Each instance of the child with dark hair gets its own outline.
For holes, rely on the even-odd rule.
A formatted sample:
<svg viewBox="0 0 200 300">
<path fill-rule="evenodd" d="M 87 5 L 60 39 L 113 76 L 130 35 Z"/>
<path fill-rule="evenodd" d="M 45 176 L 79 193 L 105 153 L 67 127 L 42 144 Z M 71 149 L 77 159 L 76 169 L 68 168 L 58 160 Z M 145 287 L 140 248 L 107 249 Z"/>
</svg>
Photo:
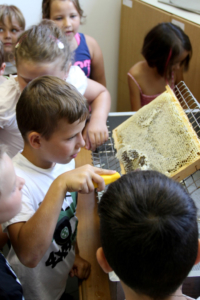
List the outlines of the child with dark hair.
<svg viewBox="0 0 200 300">
<path fill-rule="evenodd" d="M 13 158 L 16 175 L 27 179 L 22 191 L 22 210 L 13 218 L 1 226 L 8 231 L 12 246 L 8 255 L 8 260 L 21 281 L 24 292 L 25 299 L 34 300 L 60 300 L 64 292 L 68 275 L 75 276 L 81 279 L 86 279 L 90 273 L 90 264 L 80 257 L 76 241 L 77 225 L 76 209 L 77 201 L 75 192 L 89 193 L 94 190 L 93 181 L 97 183 L 99 190 L 105 189 L 104 179 L 98 174 L 111 174 L 115 172 L 92 167 L 88 165 L 75 169 L 75 158 L 85 144 L 82 133 L 88 113 L 88 106 L 83 96 L 70 84 L 55 76 L 42 76 L 31 81 L 24 89 L 17 103 L 16 110 L 17 124 L 24 141 L 24 149 Z"/>
<path fill-rule="evenodd" d="M 99 205 L 100 225 L 100 231 L 102 247 L 97 250 L 97 258 L 105 273 L 114 270 L 120 279 L 127 300 L 153 299 L 168 300 L 186 299 L 181 290 L 181 285 L 195 263 L 199 262 L 200 258 L 196 208 L 194 202 L 180 184 L 162 174 L 155 171 L 136 171 L 128 173 L 110 185 L 102 197 Z"/>
<path fill-rule="evenodd" d="M 130 96 L 131 107 L 133 111 L 136 111 L 143 106 L 147 104 L 157 97 L 157 96 L 165 91 L 165 87 L 168 83 L 173 90 L 175 85 L 183 79 L 183 71 L 187 71 L 189 67 L 189 63 L 192 55 L 192 47 L 188 36 L 184 33 L 182 29 L 171 23 L 160 23 L 148 32 L 144 40 L 142 50 L 142 54 L 146 60 L 137 63 L 129 70 L 128 77 L 129 92 Z"/>
<path fill-rule="evenodd" d="M 4 49 L 3 44 L 0 40 L 0 84 L 4 82 L 5 80 L 6 82 L 6 78 L 3 76 L 5 69 L 6 65 L 5 60 Z"/>
</svg>

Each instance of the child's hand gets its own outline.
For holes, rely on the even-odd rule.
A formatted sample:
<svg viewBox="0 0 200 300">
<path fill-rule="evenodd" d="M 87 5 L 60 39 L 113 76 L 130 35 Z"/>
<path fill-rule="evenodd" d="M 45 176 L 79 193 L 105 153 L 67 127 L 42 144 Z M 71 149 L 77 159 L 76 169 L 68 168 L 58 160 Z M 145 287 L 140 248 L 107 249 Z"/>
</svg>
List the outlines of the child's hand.
<svg viewBox="0 0 200 300">
<path fill-rule="evenodd" d="M 93 151 L 99 146 L 104 143 L 108 140 L 108 129 L 106 125 L 101 122 L 101 120 L 93 120 L 91 119 L 86 125 L 83 132 L 83 137 L 85 141 L 85 148 L 89 150 L 91 149 Z"/>
<path fill-rule="evenodd" d="M 85 148 L 88 150 L 92 149 L 91 148 L 91 146 L 88 135 L 88 128 L 89 122 L 87 122 L 82 132 L 82 135 L 85 142 Z"/>
<path fill-rule="evenodd" d="M 77 277 L 80 279 L 87 279 L 89 277 L 91 270 L 91 264 L 82 258 L 77 254 L 76 253 L 74 264 L 70 272 L 69 271 L 69 276 L 72 277 L 76 276 Z"/>
<path fill-rule="evenodd" d="M 98 191 L 102 191 L 105 187 L 105 183 L 103 179 L 99 174 L 110 175 L 115 173 L 115 171 L 98 168 L 94 167 L 90 165 L 85 165 L 83 166 L 75 169 L 71 171 L 66 172 L 60 175 L 56 180 L 59 183 L 60 180 L 64 188 L 64 192 L 68 191 L 69 192 L 77 191 L 81 193 L 88 193 L 92 192 L 95 188 L 93 182 L 95 182 L 96 183 L 98 187 Z"/>
</svg>

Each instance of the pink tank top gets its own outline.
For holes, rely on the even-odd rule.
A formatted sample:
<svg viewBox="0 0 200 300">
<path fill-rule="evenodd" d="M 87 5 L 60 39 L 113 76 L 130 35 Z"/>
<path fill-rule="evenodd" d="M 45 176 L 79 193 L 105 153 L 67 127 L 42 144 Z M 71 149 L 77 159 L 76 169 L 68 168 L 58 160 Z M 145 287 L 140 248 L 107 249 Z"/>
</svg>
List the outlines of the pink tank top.
<svg viewBox="0 0 200 300">
<path fill-rule="evenodd" d="M 129 73 L 128 72 L 128 76 L 130 76 L 133 81 L 134 81 L 138 88 L 140 92 L 141 104 L 141 106 L 143 106 L 149 103 L 153 100 L 158 96 L 161 94 L 151 95 L 147 95 L 143 94 L 142 90 L 135 78 Z M 172 72 L 171 82 L 171 86 L 170 86 L 173 91 L 174 89 L 174 72 Z"/>
</svg>

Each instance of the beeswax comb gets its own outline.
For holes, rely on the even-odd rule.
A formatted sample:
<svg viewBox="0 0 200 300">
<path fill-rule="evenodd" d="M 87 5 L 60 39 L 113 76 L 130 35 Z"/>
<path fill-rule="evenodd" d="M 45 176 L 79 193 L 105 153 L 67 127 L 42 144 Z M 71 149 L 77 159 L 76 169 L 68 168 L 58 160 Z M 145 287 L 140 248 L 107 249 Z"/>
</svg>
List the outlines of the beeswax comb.
<svg viewBox="0 0 200 300">
<path fill-rule="evenodd" d="M 107 185 L 115 181 L 121 177 L 121 175 L 117 172 L 111 175 L 99 175 L 104 179 L 105 185 Z M 95 188 L 99 187 L 98 186 L 97 183 L 93 182 Z"/>
</svg>

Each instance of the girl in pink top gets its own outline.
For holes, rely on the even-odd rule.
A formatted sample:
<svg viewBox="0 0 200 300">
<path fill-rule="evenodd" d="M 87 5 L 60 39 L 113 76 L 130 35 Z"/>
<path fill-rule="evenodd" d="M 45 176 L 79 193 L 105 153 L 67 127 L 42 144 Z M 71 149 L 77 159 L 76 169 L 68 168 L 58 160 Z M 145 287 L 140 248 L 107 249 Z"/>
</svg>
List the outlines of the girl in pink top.
<svg viewBox="0 0 200 300">
<path fill-rule="evenodd" d="M 146 60 L 137 63 L 129 70 L 128 77 L 128 81 L 130 97 L 131 107 L 133 111 L 136 111 L 153 100 L 160 94 L 164 92 L 166 84 L 169 84 L 173 90 L 175 85 L 183 79 L 183 71 L 188 70 L 190 60 L 192 53 L 192 47 L 188 36 L 177 26 L 171 23 L 160 23 L 147 33 L 146 37 L 145 37 L 142 49 L 142 54 Z"/>
</svg>

